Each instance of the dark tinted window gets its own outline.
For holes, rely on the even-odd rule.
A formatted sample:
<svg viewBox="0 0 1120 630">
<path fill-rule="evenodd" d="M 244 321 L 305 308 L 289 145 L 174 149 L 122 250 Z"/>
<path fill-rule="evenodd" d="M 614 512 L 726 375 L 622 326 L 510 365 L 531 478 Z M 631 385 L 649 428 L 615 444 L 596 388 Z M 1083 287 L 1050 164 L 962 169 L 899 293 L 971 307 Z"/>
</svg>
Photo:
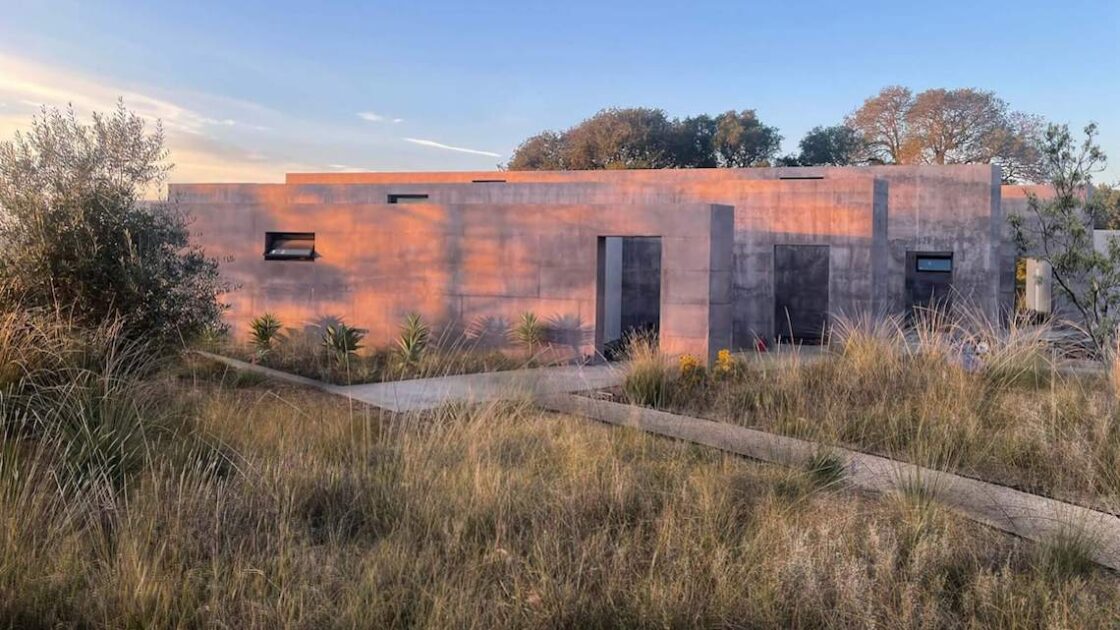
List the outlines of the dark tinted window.
<svg viewBox="0 0 1120 630">
<path fill-rule="evenodd" d="M 916 259 L 916 270 L 920 272 L 951 272 L 953 264 L 951 256 L 918 256 Z"/>
<path fill-rule="evenodd" d="M 280 232 L 266 232 L 264 256 L 266 260 L 314 260 L 315 254 L 315 233 Z"/>
<path fill-rule="evenodd" d="M 413 203 L 426 201 L 430 197 L 426 194 L 388 194 L 388 203 L 393 204 Z"/>
</svg>

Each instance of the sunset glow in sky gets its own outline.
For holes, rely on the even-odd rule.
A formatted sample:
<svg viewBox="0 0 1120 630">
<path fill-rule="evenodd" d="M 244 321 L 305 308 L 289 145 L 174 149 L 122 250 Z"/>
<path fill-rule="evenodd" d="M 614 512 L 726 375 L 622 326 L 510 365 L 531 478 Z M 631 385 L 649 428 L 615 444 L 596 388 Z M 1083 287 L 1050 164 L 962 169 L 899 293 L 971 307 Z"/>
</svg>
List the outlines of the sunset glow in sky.
<svg viewBox="0 0 1120 630">
<path fill-rule="evenodd" d="M 163 121 L 176 167 L 171 181 L 281 181 L 288 171 L 491 169 L 505 161 L 521 139 L 544 129 L 563 129 L 607 106 L 653 106 L 677 116 L 752 108 L 784 134 L 784 152 L 794 151 L 803 132 L 818 124 L 834 124 L 882 86 L 898 83 L 919 90 L 931 87 L 977 87 L 995 91 L 1015 108 L 1079 127 L 1092 120 L 1101 124 L 1101 143 L 1113 159 L 1104 181 L 1120 180 L 1120 3 L 1114 0 L 879 2 L 561 2 L 221 2 L 163 3 L 0 0 L 0 139 L 24 127 L 41 105 L 73 105 L 80 113 L 111 108 L 119 96 L 134 111 Z"/>
</svg>

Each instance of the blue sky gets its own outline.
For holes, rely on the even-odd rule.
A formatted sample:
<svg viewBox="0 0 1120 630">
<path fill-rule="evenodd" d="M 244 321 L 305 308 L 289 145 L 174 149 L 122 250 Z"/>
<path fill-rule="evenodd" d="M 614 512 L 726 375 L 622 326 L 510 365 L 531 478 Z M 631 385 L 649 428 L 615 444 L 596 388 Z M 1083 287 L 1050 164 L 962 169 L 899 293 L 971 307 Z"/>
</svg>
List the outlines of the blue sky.
<svg viewBox="0 0 1120 630">
<path fill-rule="evenodd" d="M 975 87 L 994 90 L 1015 108 L 1079 127 L 1093 119 L 1102 126 L 1101 143 L 1115 160 L 1102 179 L 1120 180 L 1120 3 L 1116 0 L 1068 0 L 880 2 L 581 2 L 287 2 L 101 2 L 0 0 L 0 138 L 25 125 L 39 104 L 74 104 L 79 111 L 107 108 L 121 94 L 130 108 L 164 120 L 177 168 L 172 181 L 281 181 L 286 170 L 425 170 L 488 169 L 505 160 L 521 139 L 546 128 L 562 129 L 608 106 L 655 106 L 675 116 L 753 107 L 764 121 L 781 128 L 786 152 L 814 125 L 835 123 L 884 85 L 899 83 L 919 90 L 930 87 Z"/>
</svg>

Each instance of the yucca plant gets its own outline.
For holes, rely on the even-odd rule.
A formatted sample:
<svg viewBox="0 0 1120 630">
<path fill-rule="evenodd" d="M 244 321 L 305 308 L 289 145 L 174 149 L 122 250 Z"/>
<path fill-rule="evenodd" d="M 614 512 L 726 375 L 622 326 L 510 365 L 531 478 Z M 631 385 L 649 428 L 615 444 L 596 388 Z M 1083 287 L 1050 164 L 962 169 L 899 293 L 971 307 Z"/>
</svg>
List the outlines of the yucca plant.
<svg viewBox="0 0 1120 630">
<path fill-rule="evenodd" d="M 349 326 L 343 323 L 326 326 L 323 337 L 323 345 L 338 363 L 348 362 L 352 355 L 362 348 L 361 342 L 364 338 L 366 333 L 364 329 Z"/>
<path fill-rule="evenodd" d="M 519 321 L 513 330 L 513 336 L 516 342 L 526 347 L 530 356 L 534 353 L 535 348 L 544 343 L 547 331 L 544 323 L 532 312 L 526 312 L 521 314 Z"/>
<path fill-rule="evenodd" d="M 419 362 L 430 341 L 430 329 L 423 321 L 419 313 L 409 313 L 400 327 L 401 331 L 397 340 L 397 344 L 400 357 L 406 364 L 415 364 Z"/>
<path fill-rule="evenodd" d="M 270 313 L 265 313 L 250 322 L 251 342 L 259 357 L 263 356 L 273 349 L 274 343 L 280 341 L 282 337 L 281 331 L 282 325 L 279 319 Z"/>
</svg>

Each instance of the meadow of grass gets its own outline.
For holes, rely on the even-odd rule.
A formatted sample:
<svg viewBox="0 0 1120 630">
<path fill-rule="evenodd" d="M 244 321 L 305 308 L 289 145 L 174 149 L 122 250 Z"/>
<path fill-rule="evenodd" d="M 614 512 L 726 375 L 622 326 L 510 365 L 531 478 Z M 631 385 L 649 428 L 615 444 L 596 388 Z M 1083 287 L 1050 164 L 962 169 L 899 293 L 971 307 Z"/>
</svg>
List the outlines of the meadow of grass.
<svg viewBox="0 0 1120 630">
<path fill-rule="evenodd" d="M 1093 627 L 1120 623 L 1120 580 L 1088 563 L 1083 542 L 1073 538 L 1036 546 L 964 520 L 918 493 L 871 499 L 844 488 L 843 471 L 824 450 L 805 470 L 780 469 L 688 444 L 548 413 L 517 400 L 408 416 L 381 412 L 321 393 L 278 385 L 198 359 L 150 361 L 112 328 L 81 332 L 63 322 L 40 324 L 16 314 L 0 338 L 0 392 L 0 627 L 895 627 Z"/>
<path fill-rule="evenodd" d="M 673 374 L 664 388 L 662 408 L 881 454 L 1120 512 L 1120 405 L 1107 371 L 1093 374 L 1063 372 L 1046 327 L 995 327 L 974 319 L 926 322 L 910 329 L 889 318 L 840 320 L 830 347 L 810 354 L 789 347 L 766 359 L 736 359 L 727 367 Z M 989 352 L 971 365 L 961 350 L 963 343 L 987 344 Z"/>
</svg>

